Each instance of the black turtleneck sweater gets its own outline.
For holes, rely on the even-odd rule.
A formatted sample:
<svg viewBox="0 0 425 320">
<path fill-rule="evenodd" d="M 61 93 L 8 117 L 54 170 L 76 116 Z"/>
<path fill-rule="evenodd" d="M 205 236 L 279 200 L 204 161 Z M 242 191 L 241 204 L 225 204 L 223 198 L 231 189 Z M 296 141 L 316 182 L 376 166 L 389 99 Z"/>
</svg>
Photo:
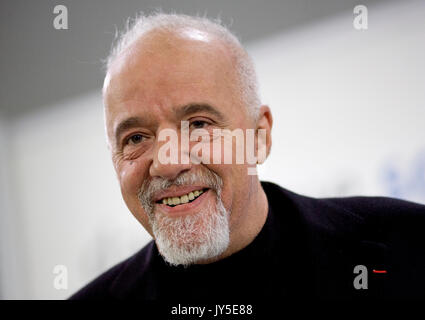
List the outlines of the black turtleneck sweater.
<svg viewBox="0 0 425 320">
<path fill-rule="evenodd" d="M 107 271 L 71 297 L 71 299 L 134 299 L 181 302 L 200 301 L 211 303 L 230 302 L 245 303 L 285 298 L 290 299 L 358 299 L 381 298 L 425 298 L 425 206 L 411 202 L 381 197 L 358 197 L 317 199 L 298 195 L 271 183 L 261 182 L 269 202 L 269 209 L 265 225 L 255 239 L 245 248 L 224 259 L 210 264 L 178 267 L 168 265 L 160 255 L 153 240 L 131 257 Z M 357 274 L 353 272 L 356 265 L 364 265 L 367 269 L 367 289 L 355 289 L 353 282 Z"/>
</svg>

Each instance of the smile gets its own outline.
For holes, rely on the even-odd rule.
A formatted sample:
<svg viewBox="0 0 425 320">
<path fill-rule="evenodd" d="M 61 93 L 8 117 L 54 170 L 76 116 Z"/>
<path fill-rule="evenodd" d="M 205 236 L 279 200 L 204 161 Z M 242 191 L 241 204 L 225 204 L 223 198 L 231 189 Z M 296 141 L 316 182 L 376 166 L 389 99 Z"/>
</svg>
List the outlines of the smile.
<svg viewBox="0 0 425 320">
<path fill-rule="evenodd" d="M 161 203 L 166 205 L 170 207 L 173 207 L 189 203 L 195 200 L 205 192 L 209 189 L 208 188 L 204 188 L 206 189 L 195 190 L 181 196 L 175 197 L 166 197 L 158 201 L 157 202 L 157 203 Z"/>
</svg>

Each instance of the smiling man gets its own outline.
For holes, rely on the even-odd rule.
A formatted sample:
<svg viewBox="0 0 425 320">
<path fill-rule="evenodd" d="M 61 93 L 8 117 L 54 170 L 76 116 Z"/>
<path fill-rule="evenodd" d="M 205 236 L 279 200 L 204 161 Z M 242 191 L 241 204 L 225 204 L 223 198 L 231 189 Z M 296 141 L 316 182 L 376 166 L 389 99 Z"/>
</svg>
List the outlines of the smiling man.
<svg viewBox="0 0 425 320">
<path fill-rule="evenodd" d="M 403 296 L 409 293 L 415 296 L 422 295 L 423 275 L 418 282 L 403 283 L 403 264 L 396 259 L 407 253 L 414 275 L 423 266 L 424 258 L 415 254 L 422 249 L 419 227 L 424 225 L 424 207 L 418 204 L 384 198 L 315 199 L 298 195 L 270 183 L 260 182 L 255 172 L 256 164 L 248 161 L 236 161 L 240 155 L 245 156 L 249 148 L 262 161 L 259 150 L 270 153 L 272 120 L 270 109 L 260 103 L 253 64 L 238 40 L 223 26 L 207 19 L 180 15 L 156 14 L 138 20 L 121 38 L 109 57 L 103 91 L 107 136 L 122 195 L 131 213 L 153 237 L 153 241 L 133 256 L 109 270 L 74 295 L 72 299 L 171 299 L 215 301 L 219 299 L 274 299 L 284 297 L 319 297 L 337 298 Z M 357 275 L 352 272 L 358 264 L 369 268 L 388 268 L 388 273 L 382 283 L 369 278 L 370 289 L 359 292 L 353 281 Z M 392 237 L 395 220 L 398 224 L 398 233 L 407 237 Z M 253 132 L 257 140 L 248 140 L 248 132 Z M 238 138 L 247 143 L 241 147 L 237 142 Z M 385 290 L 392 282 L 396 287 Z M 229 152 L 231 161 L 224 161 Z"/>
<path fill-rule="evenodd" d="M 181 138 L 181 124 L 186 121 L 190 131 L 204 129 L 210 141 L 218 138 L 213 133 L 213 129 L 246 129 L 250 128 L 271 130 L 271 111 L 265 106 L 256 105 L 258 99 L 244 100 L 240 93 L 249 90 L 243 82 L 240 73 L 251 68 L 250 62 L 244 51 L 236 46 L 236 39 L 223 40 L 219 33 L 211 32 L 185 24 L 183 18 L 169 18 L 158 16 L 155 21 L 160 25 L 145 31 L 141 25 L 138 38 L 122 45 L 111 59 L 104 87 L 106 127 L 115 166 L 124 199 L 133 214 L 155 239 L 159 250 L 167 262 L 177 265 L 209 262 L 230 255 L 249 244 L 263 226 L 267 212 L 267 200 L 257 177 L 247 175 L 247 165 L 206 164 L 205 155 L 201 155 L 202 164 L 194 165 L 193 161 L 166 163 L 161 156 L 161 148 L 167 141 L 159 141 L 160 133 L 169 130 L 177 132 Z M 189 148 L 184 151 L 179 144 L 170 146 L 182 154 L 189 153 L 195 141 L 191 141 Z"/>
</svg>

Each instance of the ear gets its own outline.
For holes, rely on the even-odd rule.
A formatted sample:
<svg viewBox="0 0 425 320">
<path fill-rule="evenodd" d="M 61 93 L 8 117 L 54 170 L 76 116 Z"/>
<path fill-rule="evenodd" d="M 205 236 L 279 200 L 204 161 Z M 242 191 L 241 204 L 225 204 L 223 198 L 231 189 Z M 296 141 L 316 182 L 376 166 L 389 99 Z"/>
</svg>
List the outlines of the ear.
<svg viewBox="0 0 425 320">
<path fill-rule="evenodd" d="M 266 105 L 262 105 L 260 108 L 256 128 L 258 145 L 257 146 L 257 151 L 258 163 L 263 163 L 269 155 L 271 148 L 272 142 L 271 135 L 271 131 L 273 123 L 273 120 L 270 108 Z M 261 150 L 265 150 L 264 156 L 261 155 Z"/>
</svg>

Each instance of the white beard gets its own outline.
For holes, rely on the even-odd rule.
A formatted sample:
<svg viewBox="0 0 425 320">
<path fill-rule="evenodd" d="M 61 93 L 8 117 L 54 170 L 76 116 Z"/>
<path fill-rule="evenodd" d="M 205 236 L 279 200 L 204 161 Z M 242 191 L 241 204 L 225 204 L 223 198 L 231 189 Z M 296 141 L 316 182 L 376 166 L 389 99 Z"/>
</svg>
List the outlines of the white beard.
<svg viewBox="0 0 425 320">
<path fill-rule="evenodd" d="M 218 256 L 226 250 L 229 244 L 229 214 L 218 195 L 216 198 L 216 206 L 210 205 L 201 209 L 198 213 L 191 215 L 181 217 L 173 218 L 159 212 L 152 216 L 151 222 L 152 228 L 156 243 L 161 254 L 167 262 L 173 265 L 182 265 L 186 266 L 197 262 L 210 259 Z"/>
</svg>

